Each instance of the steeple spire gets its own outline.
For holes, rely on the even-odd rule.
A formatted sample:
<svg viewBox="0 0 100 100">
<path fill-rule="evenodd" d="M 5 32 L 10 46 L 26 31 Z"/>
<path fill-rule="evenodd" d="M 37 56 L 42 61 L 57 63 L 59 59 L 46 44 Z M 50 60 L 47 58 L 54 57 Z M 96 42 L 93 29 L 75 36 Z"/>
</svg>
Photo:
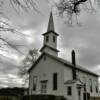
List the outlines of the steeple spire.
<svg viewBox="0 0 100 100">
<path fill-rule="evenodd" d="M 43 33 L 44 39 L 43 47 L 39 50 L 43 53 L 44 52 L 45 52 L 49 54 L 57 56 L 59 51 L 58 49 L 57 51 L 57 36 L 60 35 L 56 33 L 54 29 L 54 24 L 52 12 L 50 14 L 48 26 L 47 31 L 46 33 Z"/>
<path fill-rule="evenodd" d="M 48 25 L 47 32 L 52 31 L 54 31 L 54 24 L 52 12 L 51 10 L 49 21 Z"/>
</svg>

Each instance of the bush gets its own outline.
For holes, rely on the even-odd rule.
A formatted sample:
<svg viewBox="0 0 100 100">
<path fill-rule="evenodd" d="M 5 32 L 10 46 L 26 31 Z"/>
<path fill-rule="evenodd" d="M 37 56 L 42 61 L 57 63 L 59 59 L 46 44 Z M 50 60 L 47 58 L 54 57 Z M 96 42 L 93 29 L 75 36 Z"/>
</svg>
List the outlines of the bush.
<svg viewBox="0 0 100 100">
<path fill-rule="evenodd" d="M 24 98 L 21 100 L 66 100 L 63 96 L 59 96 L 49 95 L 27 95 L 22 97 Z"/>
</svg>

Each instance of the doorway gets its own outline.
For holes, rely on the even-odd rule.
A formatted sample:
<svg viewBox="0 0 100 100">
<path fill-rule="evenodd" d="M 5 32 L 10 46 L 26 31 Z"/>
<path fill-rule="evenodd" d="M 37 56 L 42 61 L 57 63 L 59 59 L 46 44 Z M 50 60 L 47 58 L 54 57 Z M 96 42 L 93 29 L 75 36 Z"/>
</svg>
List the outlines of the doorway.
<svg viewBox="0 0 100 100">
<path fill-rule="evenodd" d="M 47 81 L 41 81 L 41 94 L 46 94 L 47 92 Z"/>
</svg>

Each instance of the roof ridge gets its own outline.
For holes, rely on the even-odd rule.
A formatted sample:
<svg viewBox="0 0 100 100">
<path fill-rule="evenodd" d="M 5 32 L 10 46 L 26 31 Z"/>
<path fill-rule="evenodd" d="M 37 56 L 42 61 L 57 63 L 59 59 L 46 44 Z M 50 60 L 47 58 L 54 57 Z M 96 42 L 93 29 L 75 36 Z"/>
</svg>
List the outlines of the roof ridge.
<svg viewBox="0 0 100 100">
<path fill-rule="evenodd" d="M 74 68 L 81 71 L 91 74 L 95 76 L 98 76 L 99 78 L 100 75 L 97 74 L 87 69 L 82 67 L 83 66 L 77 65 L 75 66 L 70 62 L 64 59 L 57 56 L 52 55 L 45 52 L 43 52 L 39 57 L 37 60 L 28 71 L 28 72 L 32 71 L 30 70 L 33 69 L 37 63 L 41 58 L 41 57 L 45 54 L 61 62 L 62 63 L 66 66 L 67 64 L 67 67 Z"/>
</svg>

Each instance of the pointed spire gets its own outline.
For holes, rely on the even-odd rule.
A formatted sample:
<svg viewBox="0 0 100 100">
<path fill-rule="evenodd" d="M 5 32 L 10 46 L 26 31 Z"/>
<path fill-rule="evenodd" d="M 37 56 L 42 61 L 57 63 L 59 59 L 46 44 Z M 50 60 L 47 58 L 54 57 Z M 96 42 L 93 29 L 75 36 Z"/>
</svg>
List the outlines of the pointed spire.
<svg viewBox="0 0 100 100">
<path fill-rule="evenodd" d="M 51 10 L 49 21 L 48 25 L 47 32 L 50 31 L 54 31 L 54 24 L 52 12 Z"/>
</svg>

